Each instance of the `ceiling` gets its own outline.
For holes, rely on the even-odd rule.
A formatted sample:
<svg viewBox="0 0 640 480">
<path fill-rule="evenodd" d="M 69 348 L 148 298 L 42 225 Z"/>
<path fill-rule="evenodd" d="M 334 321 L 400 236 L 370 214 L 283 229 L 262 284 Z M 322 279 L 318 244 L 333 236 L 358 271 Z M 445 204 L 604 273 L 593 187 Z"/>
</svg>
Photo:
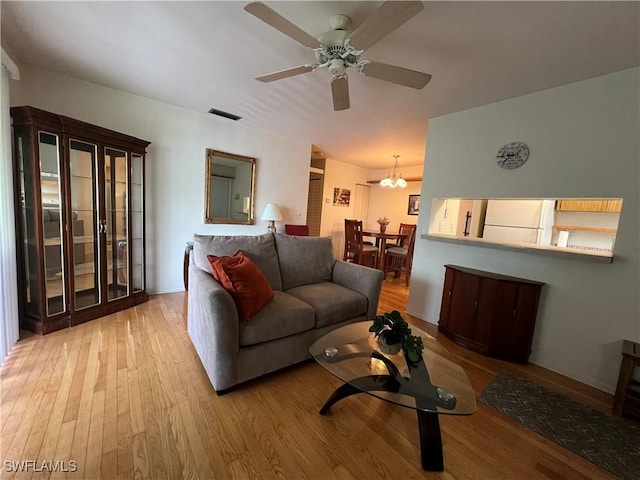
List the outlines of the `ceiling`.
<svg viewBox="0 0 640 480">
<path fill-rule="evenodd" d="M 315 61 L 313 52 L 242 10 L 246 2 L 167 2 L 0 2 L 2 43 L 18 63 L 32 64 L 74 77 L 200 112 L 215 108 L 242 116 L 238 123 L 314 143 L 329 158 L 374 169 L 391 167 L 396 153 L 402 166 L 423 164 L 428 119 L 640 65 L 640 2 L 462 2 L 425 2 L 425 9 L 364 53 L 363 58 L 397 65 L 432 74 L 432 81 L 422 90 L 415 90 L 349 72 L 351 109 L 333 112 L 328 71 L 322 70 L 270 83 L 257 82 L 254 77 Z M 264 2 L 314 37 L 327 30 L 329 18 L 336 13 L 349 15 L 355 28 L 382 2 Z"/>
</svg>

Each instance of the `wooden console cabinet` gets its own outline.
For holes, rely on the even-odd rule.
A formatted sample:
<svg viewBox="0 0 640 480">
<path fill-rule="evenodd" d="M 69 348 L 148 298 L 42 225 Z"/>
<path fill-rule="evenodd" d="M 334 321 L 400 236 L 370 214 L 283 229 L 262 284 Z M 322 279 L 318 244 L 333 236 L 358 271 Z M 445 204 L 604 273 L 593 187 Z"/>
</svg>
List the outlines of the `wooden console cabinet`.
<svg viewBox="0 0 640 480">
<path fill-rule="evenodd" d="M 526 363 L 529 357 L 541 288 L 544 283 L 452 265 L 445 265 L 445 277 L 438 330 L 457 343 L 477 352 L 496 358 L 518 363 Z"/>
</svg>

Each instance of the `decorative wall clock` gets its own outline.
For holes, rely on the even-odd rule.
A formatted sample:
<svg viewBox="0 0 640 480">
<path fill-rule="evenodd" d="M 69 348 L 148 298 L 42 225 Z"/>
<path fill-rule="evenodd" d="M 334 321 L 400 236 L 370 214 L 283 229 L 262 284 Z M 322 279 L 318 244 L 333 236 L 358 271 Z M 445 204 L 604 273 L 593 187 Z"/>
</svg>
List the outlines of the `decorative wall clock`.
<svg viewBox="0 0 640 480">
<path fill-rule="evenodd" d="M 527 161 L 529 154 L 529 148 L 524 142 L 513 142 L 505 145 L 500 148 L 496 156 L 497 163 L 501 168 L 510 169 L 514 169 L 519 167 Z"/>
</svg>

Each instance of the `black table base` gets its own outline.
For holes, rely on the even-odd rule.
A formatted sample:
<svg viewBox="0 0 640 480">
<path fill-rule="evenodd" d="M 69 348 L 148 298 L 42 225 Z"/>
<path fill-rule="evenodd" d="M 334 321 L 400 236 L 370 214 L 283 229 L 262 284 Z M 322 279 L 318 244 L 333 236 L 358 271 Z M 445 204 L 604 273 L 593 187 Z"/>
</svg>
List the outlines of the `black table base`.
<svg viewBox="0 0 640 480">
<path fill-rule="evenodd" d="M 393 371 L 389 370 L 392 375 L 372 375 L 356 378 L 336 389 L 320 410 L 320 414 L 325 415 L 334 404 L 342 399 L 355 394 L 376 391 L 386 391 L 396 393 L 402 393 L 413 396 L 416 401 L 422 468 L 426 471 L 444 471 L 444 465 L 441 434 L 438 416 L 433 399 L 419 394 L 412 395 L 412 391 L 404 391 L 403 380 L 409 380 L 397 375 L 397 370 Z M 423 365 L 413 366 L 411 374 L 415 377 L 425 377 L 428 382 L 428 374 L 424 365 L 420 362 Z M 392 363 L 387 360 L 385 364 Z M 428 409 L 434 411 L 424 411 Z"/>
</svg>

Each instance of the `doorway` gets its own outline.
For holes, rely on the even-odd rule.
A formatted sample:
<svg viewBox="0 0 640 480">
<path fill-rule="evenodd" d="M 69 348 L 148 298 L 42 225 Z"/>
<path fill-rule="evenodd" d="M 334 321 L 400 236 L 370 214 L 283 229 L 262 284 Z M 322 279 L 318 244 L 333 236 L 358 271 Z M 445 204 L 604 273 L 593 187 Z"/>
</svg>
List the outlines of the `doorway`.
<svg viewBox="0 0 640 480">
<path fill-rule="evenodd" d="M 366 228 L 368 225 L 368 218 L 370 195 L 370 186 L 361 184 L 356 184 L 354 203 L 354 218 L 363 221 L 363 224 Z"/>
<path fill-rule="evenodd" d="M 326 159 L 321 152 L 313 148 L 311 156 L 308 194 L 307 213 L 307 217 L 306 222 L 309 227 L 309 234 L 312 236 L 320 236 L 321 232 L 321 226 L 323 203 L 324 177 Z"/>
<path fill-rule="evenodd" d="M 312 172 L 310 174 L 308 195 L 307 216 L 307 224 L 309 227 L 309 234 L 312 236 L 320 236 L 322 209 L 322 203 L 324 179 L 324 175 Z"/>
<path fill-rule="evenodd" d="M 227 178 L 217 177 L 213 177 L 211 180 L 211 195 L 209 207 L 211 217 L 230 218 L 231 190 L 231 180 Z"/>
</svg>

